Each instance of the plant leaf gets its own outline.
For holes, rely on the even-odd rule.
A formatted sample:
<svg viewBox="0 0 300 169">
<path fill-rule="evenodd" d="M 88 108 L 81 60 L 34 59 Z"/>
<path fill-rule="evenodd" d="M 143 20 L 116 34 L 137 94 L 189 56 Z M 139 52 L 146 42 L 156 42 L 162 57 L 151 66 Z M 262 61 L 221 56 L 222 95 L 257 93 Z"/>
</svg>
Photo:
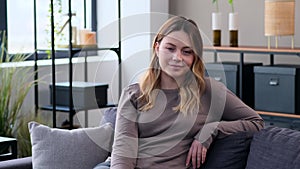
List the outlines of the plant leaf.
<svg viewBox="0 0 300 169">
<path fill-rule="evenodd" d="M 23 111 L 22 109 L 22 105 L 29 91 L 32 87 L 37 81 L 33 78 L 36 72 L 31 73 L 32 67 L 16 67 L 14 64 L 17 62 L 22 62 L 26 60 L 30 55 L 26 54 L 17 54 L 11 55 L 7 54 L 5 46 L 6 40 L 5 34 L 0 31 L 0 35 L 2 35 L 2 41 L 0 55 L 0 136 L 14 137 L 16 136 L 16 132 L 20 125 L 18 122 L 20 115 Z"/>
</svg>

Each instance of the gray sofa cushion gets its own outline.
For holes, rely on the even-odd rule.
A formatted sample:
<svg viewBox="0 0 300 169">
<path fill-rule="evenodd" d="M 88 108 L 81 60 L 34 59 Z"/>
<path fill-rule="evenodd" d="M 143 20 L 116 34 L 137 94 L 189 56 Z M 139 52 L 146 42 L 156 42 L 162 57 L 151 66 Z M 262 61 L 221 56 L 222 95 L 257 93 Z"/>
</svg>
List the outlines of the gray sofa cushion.
<svg viewBox="0 0 300 169">
<path fill-rule="evenodd" d="M 220 139 L 217 139 L 213 142 L 208 151 L 206 160 L 204 164 L 201 168 L 202 169 L 244 169 L 246 165 L 251 142 L 253 134 L 252 132 L 238 132 L 240 133 L 233 134 L 224 138 Z"/>
<path fill-rule="evenodd" d="M 83 128 L 71 130 L 52 128 L 39 124 L 35 122 L 29 122 L 29 128 L 31 136 L 32 150 L 32 156 L 33 168 L 51 169 L 56 168 L 88 169 L 93 168 L 97 164 L 105 160 L 111 150 L 111 146 L 113 138 L 113 129 L 109 123 L 107 123 L 99 127 L 89 128 Z"/>
<path fill-rule="evenodd" d="M 250 152 L 248 158 L 246 169 L 276 169 L 274 168 L 283 169 L 300 169 L 300 132 L 298 131 L 285 128 L 272 127 L 268 127 L 268 128 L 261 130 L 259 133 L 255 134 L 253 140 L 251 144 Z"/>
</svg>

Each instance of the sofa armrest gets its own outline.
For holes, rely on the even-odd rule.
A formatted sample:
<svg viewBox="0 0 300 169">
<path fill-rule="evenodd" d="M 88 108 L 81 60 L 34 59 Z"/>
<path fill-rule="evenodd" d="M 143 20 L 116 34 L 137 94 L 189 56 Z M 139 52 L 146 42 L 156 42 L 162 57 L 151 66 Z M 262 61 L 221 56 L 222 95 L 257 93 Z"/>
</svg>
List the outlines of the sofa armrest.
<svg viewBox="0 0 300 169">
<path fill-rule="evenodd" d="M 23 157 L 25 158 L 11 159 L 13 160 L 0 161 L 0 169 L 32 169 L 32 157 Z"/>
</svg>

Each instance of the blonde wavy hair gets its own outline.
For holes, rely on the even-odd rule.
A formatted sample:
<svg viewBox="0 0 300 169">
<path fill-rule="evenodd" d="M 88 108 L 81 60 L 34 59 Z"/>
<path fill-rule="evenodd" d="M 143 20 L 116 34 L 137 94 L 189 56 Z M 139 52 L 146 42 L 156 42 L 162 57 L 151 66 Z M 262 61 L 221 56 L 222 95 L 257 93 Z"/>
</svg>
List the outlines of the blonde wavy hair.
<svg viewBox="0 0 300 169">
<path fill-rule="evenodd" d="M 155 49 L 155 44 L 156 42 L 160 43 L 164 37 L 172 32 L 177 31 L 184 31 L 189 37 L 191 41 L 192 45 L 191 47 L 194 53 L 194 61 L 191 67 L 191 71 L 187 75 L 184 83 L 179 86 L 180 104 L 172 109 L 179 111 L 185 114 L 192 113 L 192 112 L 197 113 L 199 110 L 201 105 L 200 102 L 201 95 L 204 91 L 205 87 L 204 76 L 204 64 L 202 60 L 203 46 L 201 35 L 197 25 L 194 21 L 185 18 L 180 16 L 176 16 L 167 20 L 161 27 L 158 32 L 153 41 L 152 48 L 152 56 L 149 68 L 146 72 L 145 76 L 141 79 L 140 84 L 141 95 L 138 99 L 144 104 L 138 109 L 141 111 L 146 111 L 150 109 L 154 106 L 158 92 L 154 89 L 160 89 L 160 82 L 161 70 L 159 64 L 159 60 L 156 54 Z"/>
</svg>

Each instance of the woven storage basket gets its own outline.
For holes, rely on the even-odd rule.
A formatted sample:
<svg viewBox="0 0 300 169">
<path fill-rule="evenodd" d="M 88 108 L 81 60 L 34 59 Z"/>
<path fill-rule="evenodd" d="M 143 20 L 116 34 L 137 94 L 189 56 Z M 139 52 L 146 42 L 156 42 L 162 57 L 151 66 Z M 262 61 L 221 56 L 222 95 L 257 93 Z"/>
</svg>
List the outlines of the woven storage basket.
<svg viewBox="0 0 300 169">
<path fill-rule="evenodd" d="M 283 36 L 294 35 L 295 23 L 294 24 L 295 14 L 295 0 L 265 0 L 265 36 Z"/>
</svg>

